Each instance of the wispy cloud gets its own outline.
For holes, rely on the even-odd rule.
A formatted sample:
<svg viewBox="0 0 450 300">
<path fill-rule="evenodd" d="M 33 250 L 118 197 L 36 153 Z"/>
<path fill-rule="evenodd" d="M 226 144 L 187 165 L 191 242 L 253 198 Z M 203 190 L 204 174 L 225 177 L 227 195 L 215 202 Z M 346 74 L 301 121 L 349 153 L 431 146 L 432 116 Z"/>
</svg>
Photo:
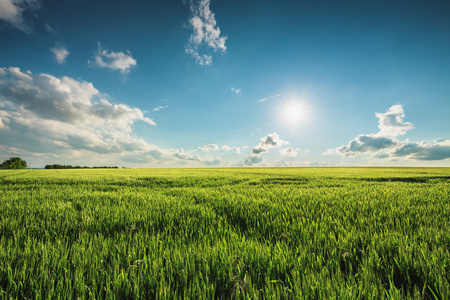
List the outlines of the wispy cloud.
<svg viewBox="0 0 450 300">
<path fill-rule="evenodd" d="M 46 30 L 50 33 L 57 37 L 60 37 L 59 33 L 51 26 L 47 23 L 45 25 Z"/>
<path fill-rule="evenodd" d="M 271 95 L 271 96 L 260 99 L 256 102 L 260 103 L 263 102 L 270 100 L 276 99 L 280 97 L 282 95 L 278 94 L 274 94 L 276 95 Z"/>
<path fill-rule="evenodd" d="M 415 128 L 412 123 L 402 121 L 405 116 L 402 106 L 398 104 L 392 106 L 384 113 L 376 113 L 375 115 L 378 119 L 379 132 L 370 134 L 362 134 L 353 139 L 346 145 L 333 149 L 327 150 L 324 154 L 330 154 L 337 153 L 348 157 L 366 153 L 371 153 L 373 158 L 388 159 L 424 160 L 441 160 L 450 158 L 450 140 L 437 139 L 433 141 L 412 142 L 408 140 L 404 141 L 397 139 L 397 137 L 403 135 L 409 130 Z"/>
<path fill-rule="evenodd" d="M 243 91 L 242 90 L 234 87 L 230 87 L 231 91 L 235 93 L 235 94 L 239 94 Z"/>
<path fill-rule="evenodd" d="M 189 23 L 193 30 L 188 43 L 184 51 L 195 58 L 197 63 L 204 66 L 212 64 L 212 55 L 200 53 L 201 45 L 211 49 L 215 52 L 226 52 L 226 47 L 225 43 L 227 38 L 226 36 L 221 36 L 221 32 L 216 23 L 215 16 L 210 9 L 210 0 L 192 0 L 190 3 L 191 16 Z"/>
<path fill-rule="evenodd" d="M 215 151 L 219 150 L 219 146 L 215 144 L 207 144 L 209 145 L 204 145 L 198 148 L 201 150 L 207 152 L 211 151 Z"/>
<path fill-rule="evenodd" d="M 225 145 L 221 147 L 222 150 L 227 151 L 232 151 L 238 154 L 240 154 L 240 147 L 231 147 L 227 145 Z"/>
<path fill-rule="evenodd" d="M 130 72 L 133 67 L 137 66 L 137 61 L 134 59 L 129 51 L 126 51 L 126 55 L 124 52 L 116 52 L 109 50 L 104 49 L 99 42 L 98 44 L 97 51 L 93 58 L 88 60 L 88 63 L 94 66 L 105 68 L 115 71 L 115 70 L 119 70 L 122 74 L 126 74 Z"/>
<path fill-rule="evenodd" d="M 58 45 L 52 48 L 51 49 L 51 50 L 53 53 L 58 64 L 64 64 L 66 60 L 67 56 L 71 53 L 66 49 L 66 47 L 62 45 Z"/>
<path fill-rule="evenodd" d="M 30 33 L 31 31 L 31 27 L 29 24 L 29 20 L 24 20 L 24 12 L 28 10 L 29 11 L 34 12 L 40 7 L 39 0 L 0 0 L 0 19 L 11 24 L 18 29 L 25 32 Z"/>
<path fill-rule="evenodd" d="M 152 112 L 153 111 L 154 112 L 164 109 L 168 108 L 170 106 L 160 106 L 153 108 Z"/>
</svg>

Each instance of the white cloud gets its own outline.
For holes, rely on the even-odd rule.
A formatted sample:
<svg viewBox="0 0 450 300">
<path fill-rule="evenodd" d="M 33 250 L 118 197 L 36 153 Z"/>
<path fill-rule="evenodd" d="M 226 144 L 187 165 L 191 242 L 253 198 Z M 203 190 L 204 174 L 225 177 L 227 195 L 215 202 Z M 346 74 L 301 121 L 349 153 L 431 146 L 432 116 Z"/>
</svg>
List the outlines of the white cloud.
<svg viewBox="0 0 450 300">
<path fill-rule="evenodd" d="M 154 112 L 164 109 L 168 108 L 170 106 L 157 106 L 159 107 L 155 107 L 152 111 Z"/>
<path fill-rule="evenodd" d="M 370 134 L 362 134 L 352 140 L 346 145 L 334 149 L 330 149 L 322 154 L 327 155 L 337 153 L 346 156 L 353 156 L 358 154 L 371 153 L 374 158 L 391 160 L 392 159 L 419 160 L 425 161 L 428 160 L 441 160 L 450 158 L 450 140 L 437 139 L 431 142 L 424 141 L 420 142 L 401 141 L 396 138 L 397 136 L 404 135 L 406 131 L 415 128 L 412 123 L 402 121 L 405 116 L 402 106 L 398 104 L 390 107 L 386 113 L 377 113 L 375 114 L 378 119 L 379 132 Z"/>
<path fill-rule="evenodd" d="M 67 77 L 58 78 L 48 74 L 37 74 L 11 67 L 0 69 L 0 156 L 19 155 L 32 160 L 35 167 L 56 163 L 79 165 L 131 165 L 135 167 L 152 165 L 165 166 L 216 166 L 230 164 L 223 161 L 219 155 L 213 156 L 205 156 L 193 155 L 194 150 L 186 153 L 183 149 L 164 149 L 148 143 L 143 139 L 133 135 L 133 127 L 139 121 L 152 125 L 156 124 L 139 109 L 130 107 L 124 104 L 113 104 L 90 83 Z M 209 144 L 198 148 L 205 150 L 216 151 L 220 150 L 219 145 Z M 228 147 L 222 147 L 231 151 L 238 151 L 238 147 Z"/>
<path fill-rule="evenodd" d="M 225 145 L 221 147 L 222 150 L 227 151 L 232 151 L 238 154 L 240 154 L 240 148 L 238 147 L 231 147 L 227 145 Z"/>
<path fill-rule="evenodd" d="M 88 60 L 89 64 L 99 67 L 106 68 L 113 70 L 120 70 L 121 74 L 126 74 L 130 72 L 133 67 L 137 66 L 137 62 L 128 50 L 126 54 L 122 52 L 116 52 L 109 50 L 103 49 L 99 42 L 96 54 L 92 59 Z"/>
<path fill-rule="evenodd" d="M 293 147 L 289 147 L 289 148 L 282 149 L 280 150 L 280 154 L 283 156 L 292 157 L 296 157 L 298 153 Z"/>
<path fill-rule="evenodd" d="M 10 146 L 20 145 L 24 149 L 30 149 L 35 152 L 48 153 L 64 152 L 66 148 L 79 151 L 88 151 L 98 153 L 121 153 L 129 151 L 149 151 L 152 147 L 142 139 L 131 136 L 133 124 L 137 121 L 142 121 L 150 125 L 156 125 L 153 121 L 145 116 L 140 109 L 121 104 L 112 104 L 89 82 L 78 81 L 68 77 L 59 78 L 46 74 L 35 75 L 29 71 L 23 72 L 18 68 L 1 68 L 0 89 L 0 116 L 2 125 L 0 129 L 1 140 Z"/>
<path fill-rule="evenodd" d="M 388 153 L 384 153 L 388 156 L 384 158 L 389 158 L 401 157 L 414 160 L 430 161 L 433 160 L 441 160 L 450 158 L 450 140 L 437 139 L 431 142 L 423 141 L 419 143 L 415 142 L 406 142 L 400 143 L 400 147 L 398 147 Z"/>
<path fill-rule="evenodd" d="M 251 166 L 261 164 L 264 160 L 264 158 L 262 156 L 253 154 L 248 154 L 250 155 L 247 155 L 243 162 L 243 164 L 247 166 Z"/>
<path fill-rule="evenodd" d="M 212 62 L 212 56 L 204 54 L 202 55 L 199 54 L 198 51 L 191 49 L 186 48 L 186 50 L 185 50 L 187 54 L 191 54 L 196 60 L 196 61 L 199 65 L 206 66 L 210 65 Z"/>
<path fill-rule="evenodd" d="M 256 102 L 260 102 L 258 103 L 264 102 L 270 100 L 276 99 L 280 97 L 282 95 L 278 94 L 274 94 L 276 95 L 271 95 L 271 96 L 260 99 Z"/>
<path fill-rule="evenodd" d="M 371 134 L 367 135 L 363 134 L 350 141 L 348 145 L 342 146 L 336 149 L 338 153 L 347 156 L 353 156 L 360 153 L 373 152 L 383 149 L 391 148 L 396 146 L 399 142 L 395 139 L 388 137 L 377 136 L 376 134 Z"/>
<path fill-rule="evenodd" d="M 45 25 L 46 30 L 50 33 L 58 37 L 59 37 L 59 35 L 57 31 L 47 23 Z"/>
<path fill-rule="evenodd" d="M 207 144 L 209 145 L 204 145 L 198 148 L 201 150 L 207 152 L 211 151 L 215 151 L 219 150 L 219 146 L 214 144 Z"/>
<path fill-rule="evenodd" d="M 235 93 L 236 94 L 240 94 L 242 92 L 241 89 L 236 88 L 232 87 L 230 87 L 231 91 Z"/>
<path fill-rule="evenodd" d="M 8 117 L 12 116 L 7 112 L 2 110 L 0 110 L 0 130 L 4 128 L 6 129 L 7 127 L 7 125 L 10 121 Z"/>
<path fill-rule="evenodd" d="M 379 124 L 378 126 L 380 130 L 377 136 L 388 137 L 395 137 L 401 135 L 405 135 L 406 131 L 414 128 L 413 124 L 409 122 L 404 123 L 403 119 L 405 116 L 402 105 L 397 104 L 390 107 L 386 113 L 374 113 L 379 120 Z"/>
<path fill-rule="evenodd" d="M 23 16 L 24 12 L 28 10 L 33 12 L 39 8 L 39 2 L 36 0 L 0 0 L 0 20 L 3 20 L 11 24 L 18 29 L 25 32 L 31 32 L 31 27 L 27 23 Z"/>
<path fill-rule="evenodd" d="M 221 36 L 221 31 L 217 26 L 214 13 L 211 12 L 210 7 L 210 0 L 192 0 L 190 3 L 190 8 L 192 15 L 189 21 L 189 23 L 193 30 L 193 32 L 190 37 L 188 44 L 185 49 L 185 53 L 192 55 L 200 65 L 210 65 L 212 62 L 212 56 L 208 54 L 200 54 L 199 48 L 204 45 L 207 48 L 214 50 L 214 52 L 226 52 L 226 47 L 225 42 L 227 38 L 226 36 Z"/>
<path fill-rule="evenodd" d="M 279 135 L 275 132 L 271 134 L 270 134 L 263 138 L 262 138 L 260 143 L 252 149 L 252 153 L 255 154 L 259 154 L 267 152 L 270 148 L 279 147 L 283 145 L 288 144 L 288 142 L 280 139 Z"/>
<path fill-rule="evenodd" d="M 52 47 L 51 50 L 55 56 L 56 61 L 60 64 L 64 64 L 66 60 L 67 56 L 71 53 L 66 49 L 66 47 L 61 45 L 59 46 Z"/>
<path fill-rule="evenodd" d="M 203 157 L 202 157 L 185 152 L 183 149 L 177 149 L 179 150 L 174 153 L 174 156 L 180 160 L 185 161 L 197 162 L 208 165 L 219 165 L 223 163 L 219 156 L 218 156 L 214 158 L 209 156 Z"/>
</svg>

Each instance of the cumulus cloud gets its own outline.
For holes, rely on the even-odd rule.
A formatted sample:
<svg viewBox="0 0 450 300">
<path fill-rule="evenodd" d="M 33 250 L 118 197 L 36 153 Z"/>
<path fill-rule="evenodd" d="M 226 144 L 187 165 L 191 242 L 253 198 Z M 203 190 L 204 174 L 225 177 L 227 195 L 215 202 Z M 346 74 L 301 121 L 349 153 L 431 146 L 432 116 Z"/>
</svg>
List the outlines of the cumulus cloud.
<svg viewBox="0 0 450 300">
<path fill-rule="evenodd" d="M 250 154 L 246 156 L 243 162 L 244 165 L 249 166 L 257 165 L 263 162 L 264 160 L 262 156 L 253 154 Z"/>
<path fill-rule="evenodd" d="M 418 160 L 441 160 L 445 159 L 450 158 L 450 140 L 437 139 L 431 142 L 423 141 L 419 143 L 415 142 L 407 142 L 401 143 L 401 146 L 387 154 L 391 157 L 405 157 L 409 159 Z"/>
<path fill-rule="evenodd" d="M 138 121 L 151 125 L 156 124 L 139 109 L 130 107 L 124 104 L 113 104 L 89 82 L 81 81 L 66 77 L 59 78 L 48 74 L 34 74 L 30 71 L 24 71 L 18 68 L 0 68 L 0 152 L 4 155 L 18 155 L 32 157 L 34 162 L 40 162 L 42 166 L 49 163 L 94 164 L 99 161 L 102 165 L 130 163 L 137 167 L 148 163 L 167 166 L 183 165 L 202 166 L 215 166 L 227 164 L 218 156 L 201 156 L 192 154 L 195 150 L 187 153 L 182 149 L 163 149 L 133 135 L 133 128 Z M 212 144 L 199 147 L 203 150 L 218 151 L 220 146 Z"/>
<path fill-rule="evenodd" d="M 441 160 L 450 158 L 450 140 L 437 139 L 430 142 L 425 141 L 419 142 L 402 141 L 396 138 L 405 134 L 407 130 L 414 129 L 413 123 L 402 121 L 405 116 L 402 106 L 398 104 L 392 106 L 384 113 L 377 113 L 375 114 L 378 119 L 378 124 L 379 132 L 370 134 L 362 134 L 352 140 L 346 145 L 333 149 L 327 150 L 324 154 L 330 154 L 337 153 L 346 156 L 353 156 L 358 154 L 371 153 L 373 158 L 384 159 L 395 159 L 418 160 L 424 161 L 429 160 Z"/>
<path fill-rule="evenodd" d="M 219 150 L 219 146 L 214 144 L 207 144 L 209 145 L 204 145 L 198 148 L 201 150 L 207 152 L 211 151 L 215 151 Z"/>
<path fill-rule="evenodd" d="M 88 151 L 99 153 L 120 153 L 130 151 L 148 151 L 153 148 L 142 139 L 131 136 L 133 124 L 139 120 L 150 125 L 156 125 L 152 120 L 144 116 L 143 112 L 137 108 L 132 108 L 124 104 L 111 104 L 90 82 L 80 81 L 67 77 L 58 78 L 47 74 L 33 74 L 29 71 L 23 71 L 18 68 L 0 68 L 0 116 L 1 120 L 0 135 L 4 144 L 10 143 L 9 147 L 20 145 L 25 149 L 30 149 L 35 152 L 57 152 L 69 148 L 73 150 Z"/>
<path fill-rule="evenodd" d="M 227 145 L 225 145 L 221 147 L 222 150 L 227 151 L 232 151 L 238 154 L 240 154 L 240 147 L 231 147 Z"/>
<path fill-rule="evenodd" d="M 67 56 L 71 53 L 65 48 L 67 47 L 60 45 L 52 48 L 51 49 L 51 50 L 53 53 L 58 64 L 64 64 L 66 60 Z"/>
<path fill-rule="evenodd" d="M 29 33 L 31 30 L 31 28 L 24 16 L 26 12 L 34 13 L 39 7 L 39 2 L 36 0 L 0 0 L 0 19 L 11 24 L 18 29 L 25 32 Z"/>
<path fill-rule="evenodd" d="M 401 135 L 405 135 L 406 131 L 414 128 L 413 124 L 409 122 L 404 122 L 403 119 L 405 116 L 402 105 L 397 104 L 390 107 L 386 113 L 375 113 L 376 117 L 380 120 L 378 121 L 379 125 L 378 126 L 380 130 L 377 134 L 377 136 L 390 137 L 395 137 Z"/>
<path fill-rule="evenodd" d="M 360 135 L 351 141 L 346 145 L 337 148 L 337 152 L 346 156 L 353 156 L 360 153 L 371 152 L 375 152 L 379 150 L 393 147 L 397 145 L 398 141 L 389 137 L 381 137 L 374 134 L 367 135 Z"/>
<path fill-rule="evenodd" d="M 296 157 L 298 153 L 293 147 L 289 147 L 289 148 L 282 149 L 280 150 L 280 154 L 283 156 L 292 157 Z"/>
<path fill-rule="evenodd" d="M 214 13 L 210 9 L 210 0 L 192 0 L 190 3 L 190 9 L 192 14 L 189 23 L 192 28 L 193 32 L 185 49 L 186 53 L 194 57 L 199 65 L 210 65 L 212 62 L 212 56 L 208 54 L 204 54 L 200 53 L 202 47 L 211 49 L 215 52 L 226 52 L 226 47 L 225 43 L 227 38 L 226 36 L 221 36 L 221 31 L 217 26 Z"/>
<path fill-rule="evenodd" d="M 288 144 L 288 142 L 280 139 L 279 135 L 275 132 L 271 134 L 270 134 L 263 138 L 262 138 L 260 143 L 252 149 L 252 153 L 255 154 L 259 154 L 267 152 L 270 148 L 279 147 L 283 145 Z"/>
<path fill-rule="evenodd" d="M 105 68 L 115 71 L 119 69 L 122 74 L 126 74 L 130 72 L 133 67 L 137 66 L 137 61 L 134 59 L 129 51 L 126 51 L 126 54 L 122 52 L 116 52 L 109 50 L 104 49 L 99 42 L 97 50 L 95 55 L 92 59 L 88 60 L 88 63 L 94 66 Z"/>
<path fill-rule="evenodd" d="M 0 68 L 0 153 L 5 156 L 11 155 L 32 158 L 34 166 L 42 166 L 49 163 L 66 163 L 84 165 L 116 165 L 131 164 L 136 167 L 146 164 L 169 166 L 183 165 L 190 166 L 212 166 L 227 165 L 219 155 L 213 156 L 207 155 L 201 156 L 192 154 L 195 150 L 186 153 L 183 149 L 163 149 L 133 135 L 133 128 L 138 121 L 151 125 L 156 125 L 153 121 L 145 116 L 141 110 L 124 104 L 113 104 L 89 82 L 77 80 L 67 77 L 60 78 L 47 74 L 34 74 L 30 71 L 24 71 L 18 68 Z M 199 148 L 203 150 L 218 151 L 220 146 L 210 143 Z M 224 145 L 222 149 L 239 152 L 239 148 Z M 259 157 L 254 157 L 253 162 L 257 162 Z"/>
</svg>

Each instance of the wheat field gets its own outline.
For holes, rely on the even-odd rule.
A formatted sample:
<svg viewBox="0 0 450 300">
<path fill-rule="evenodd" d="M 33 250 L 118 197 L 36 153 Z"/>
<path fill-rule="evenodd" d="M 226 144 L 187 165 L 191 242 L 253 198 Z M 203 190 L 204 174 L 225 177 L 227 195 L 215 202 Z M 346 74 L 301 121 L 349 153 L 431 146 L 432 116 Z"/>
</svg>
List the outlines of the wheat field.
<svg viewBox="0 0 450 300">
<path fill-rule="evenodd" d="M 0 170 L 0 298 L 5 299 L 178 299 L 450 299 L 450 168 L 249 168 L 245 169 L 116 169 L 58 170 Z"/>
</svg>

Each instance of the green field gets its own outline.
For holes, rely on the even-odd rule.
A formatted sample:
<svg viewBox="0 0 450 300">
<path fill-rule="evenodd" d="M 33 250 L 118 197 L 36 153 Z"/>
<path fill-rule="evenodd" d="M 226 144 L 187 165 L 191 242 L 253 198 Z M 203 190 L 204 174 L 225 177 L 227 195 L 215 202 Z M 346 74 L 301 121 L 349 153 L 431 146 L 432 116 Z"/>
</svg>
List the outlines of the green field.
<svg viewBox="0 0 450 300">
<path fill-rule="evenodd" d="M 197 169 L 35 170 L 0 171 L 0 299 L 112 298 L 119 299 L 212 299 L 216 298 L 267 299 L 450 299 L 450 168 L 336 168 L 266 169 L 253 168 L 249 169 Z"/>
</svg>

